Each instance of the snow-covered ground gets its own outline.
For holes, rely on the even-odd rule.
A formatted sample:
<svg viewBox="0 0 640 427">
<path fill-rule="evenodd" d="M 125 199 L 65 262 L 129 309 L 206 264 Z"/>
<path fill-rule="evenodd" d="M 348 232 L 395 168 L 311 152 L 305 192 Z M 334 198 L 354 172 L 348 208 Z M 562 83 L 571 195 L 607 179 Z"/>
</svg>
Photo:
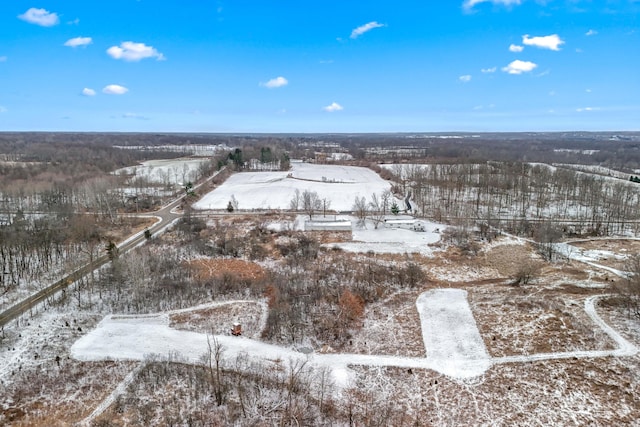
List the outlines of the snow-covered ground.
<svg viewBox="0 0 640 427">
<path fill-rule="evenodd" d="M 467 300 L 467 292 L 460 289 L 436 289 L 421 294 L 416 303 L 422 325 L 422 332 L 428 359 L 432 360 L 433 365 L 436 370 L 452 377 L 472 377 L 481 375 L 490 367 L 491 361 L 475 321 Z"/>
<path fill-rule="evenodd" d="M 329 209 L 336 211 L 350 211 L 354 204 L 355 198 L 364 196 L 368 199 L 374 193 L 378 195 L 392 187 L 390 183 L 382 179 L 370 169 L 360 167 L 333 165 L 320 165 L 297 162 L 291 162 L 292 171 L 274 172 L 246 172 L 234 174 L 221 185 L 193 205 L 193 209 L 225 209 L 233 196 L 237 200 L 239 209 L 289 209 L 296 190 L 301 193 L 306 190 L 317 193 L 320 198 L 329 201 Z"/>
<path fill-rule="evenodd" d="M 348 242 L 334 243 L 329 246 L 333 247 L 337 247 L 349 252 L 368 253 L 366 252 L 397 254 L 412 253 L 418 253 L 427 256 L 432 255 L 434 247 L 428 246 L 439 241 L 441 237 L 440 230 L 444 230 L 446 226 L 439 224 L 426 221 L 420 221 L 424 225 L 425 231 L 415 231 L 404 228 L 385 228 L 382 224 L 375 230 L 373 223 L 369 221 L 366 222 L 366 228 L 357 226 L 354 219 L 352 233 L 352 241 Z"/>
<path fill-rule="evenodd" d="M 117 175 L 133 175 L 136 177 L 143 177 L 154 183 L 169 185 L 184 185 L 187 181 L 195 182 L 198 176 L 197 171 L 201 164 L 208 161 L 208 159 L 194 159 L 186 158 L 184 159 L 167 159 L 144 161 L 142 165 L 118 169 L 113 173 Z"/>
<path fill-rule="evenodd" d="M 241 353 L 265 361 L 307 360 L 317 365 L 330 368 L 336 384 L 344 387 L 349 385 L 352 374 L 348 369 L 348 365 L 391 366 L 431 369 L 456 378 L 467 378 L 481 375 L 491 364 L 468 304 L 465 291 L 448 289 L 431 291 L 421 295 L 416 304 L 420 313 L 427 354 L 427 358 L 417 358 L 377 355 L 339 354 L 316 354 L 306 355 L 292 349 L 265 343 L 253 339 L 216 334 L 215 339 L 224 347 L 224 358 L 231 361 Z M 104 318 L 93 331 L 79 339 L 71 348 L 71 353 L 74 358 L 85 361 L 106 360 L 143 360 L 152 355 L 168 356 L 177 354 L 188 363 L 201 363 L 208 348 L 207 334 L 173 329 L 169 327 L 169 312 L 152 315 L 122 316 L 111 315 Z"/>
<path fill-rule="evenodd" d="M 585 263 L 600 269 L 606 270 L 620 277 L 628 277 L 627 273 L 623 271 L 598 264 L 597 262 L 604 258 L 614 257 L 618 259 L 626 259 L 626 255 L 614 254 L 613 252 L 602 250 L 585 250 L 567 243 L 555 243 L 553 246 L 553 250 L 559 254 L 569 259 Z"/>
<path fill-rule="evenodd" d="M 345 354 L 304 354 L 295 350 L 243 337 L 216 335 L 215 339 L 224 347 L 223 357 L 229 362 L 241 354 L 267 362 L 280 363 L 288 361 L 308 361 L 313 364 L 329 368 L 337 385 L 343 387 L 350 385 L 353 375 L 348 366 L 357 365 L 431 369 L 454 378 L 473 378 L 481 375 L 494 364 L 512 363 L 565 358 L 587 358 L 611 356 L 627 356 L 636 354 L 639 350 L 600 319 L 594 308 L 595 296 L 585 300 L 585 310 L 594 322 L 617 343 L 618 349 L 603 351 L 578 351 L 495 358 L 489 357 L 468 304 L 465 291 L 457 289 L 436 289 L 421 294 L 415 304 L 419 312 L 427 357 L 423 358 L 377 355 Z M 122 316 L 111 315 L 104 318 L 96 328 L 76 341 L 71 348 L 72 357 L 85 361 L 112 360 L 144 360 L 152 354 L 167 357 L 178 355 L 187 362 L 201 363 L 208 348 L 208 338 L 207 334 L 171 329 L 169 325 L 170 312 L 152 315 Z"/>
</svg>

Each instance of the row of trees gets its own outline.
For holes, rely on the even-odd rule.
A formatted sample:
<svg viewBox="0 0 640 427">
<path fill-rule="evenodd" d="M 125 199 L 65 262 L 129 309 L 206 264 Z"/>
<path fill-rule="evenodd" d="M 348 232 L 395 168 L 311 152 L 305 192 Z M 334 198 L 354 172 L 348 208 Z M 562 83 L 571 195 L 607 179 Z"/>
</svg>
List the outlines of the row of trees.
<svg viewBox="0 0 640 427">
<path fill-rule="evenodd" d="M 287 171 L 290 167 L 290 160 L 288 151 L 282 148 L 281 144 L 270 146 L 266 146 L 259 144 L 239 147 L 232 149 L 227 155 L 227 163 L 231 164 L 237 171 L 250 169 L 267 170 L 280 170 Z M 221 166 L 224 161 L 218 164 Z"/>
<path fill-rule="evenodd" d="M 489 162 L 480 164 L 393 165 L 391 169 L 398 183 L 397 191 L 404 194 L 408 188 L 412 190 L 413 198 L 422 214 L 440 220 L 452 220 L 463 219 L 473 222 L 485 222 L 496 226 L 514 219 L 533 221 L 553 220 L 571 224 L 575 233 L 591 233 L 601 235 L 624 232 L 631 227 L 635 232 L 635 221 L 640 220 L 640 194 L 635 186 L 627 181 L 598 176 L 550 166 L 524 163 Z"/>
<path fill-rule="evenodd" d="M 310 220 L 317 214 L 321 212 L 324 216 L 329 209 L 330 211 L 331 204 L 331 200 L 327 198 L 321 198 L 316 191 L 305 190 L 301 193 L 298 189 L 296 189 L 293 197 L 290 202 L 290 210 L 295 211 L 301 211 L 308 215 Z"/>
<path fill-rule="evenodd" d="M 391 191 L 385 191 L 380 194 L 372 193 L 368 202 L 364 196 L 358 197 L 356 195 L 352 209 L 354 214 L 358 220 L 359 226 L 364 226 L 366 219 L 370 219 L 374 224 L 376 230 L 384 221 L 387 215 L 391 214 L 396 215 L 400 213 L 400 208 Z"/>
</svg>

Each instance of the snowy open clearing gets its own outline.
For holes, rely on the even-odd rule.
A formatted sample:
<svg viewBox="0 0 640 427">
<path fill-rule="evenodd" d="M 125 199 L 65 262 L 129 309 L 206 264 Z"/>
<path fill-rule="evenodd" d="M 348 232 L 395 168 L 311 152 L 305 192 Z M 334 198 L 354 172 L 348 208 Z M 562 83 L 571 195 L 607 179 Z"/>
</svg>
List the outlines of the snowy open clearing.
<svg viewBox="0 0 640 427">
<path fill-rule="evenodd" d="M 481 375 L 491 364 L 490 359 L 467 300 L 467 292 L 460 289 L 436 289 L 421 294 L 416 303 L 422 324 L 422 332 L 428 359 L 432 360 L 435 369 L 447 375 L 455 377 L 459 376 L 470 377 Z"/>
<path fill-rule="evenodd" d="M 333 222 L 321 221 L 309 221 L 307 216 L 298 216 L 294 222 L 288 223 L 284 222 L 272 223 L 268 225 L 270 229 L 276 230 L 291 229 L 310 231 L 311 230 L 351 230 L 352 241 L 331 243 L 322 245 L 331 248 L 339 248 L 347 252 L 362 253 L 393 254 L 409 254 L 416 253 L 426 256 L 432 256 L 434 249 L 432 245 L 440 241 L 441 237 L 440 231 L 446 229 L 445 225 L 423 220 L 415 220 L 409 216 L 389 216 L 390 219 L 403 218 L 407 221 L 419 223 L 424 231 L 416 231 L 410 228 L 393 225 L 380 224 L 376 230 L 373 221 L 366 220 L 364 226 L 360 225 L 356 217 L 344 215 L 336 215 Z"/>
<path fill-rule="evenodd" d="M 390 183 L 382 179 L 372 170 L 362 167 L 331 165 L 318 165 L 292 161 L 290 171 L 274 172 L 246 172 L 234 174 L 221 185 L 193 205 L 194 209 L 204 210 L 209 209 L 225 209 L 233 196 L 237 200 L 239 209 L 288 209 L 297 189 L 301 193 L 306 190 L 316 192 L 320 198 L 330 201 L 329 209 L 337 211 L 351 211 L 356 196 L 369 198 L 374 193 L 378 195 L 392 187 Z"/>
<path fill-rule="evenodd" d="M 187 158 L 185 159 L 170 159 L 152 160 L 146 161 L 138 166 L 127 167 L 116 170 L 113 174 L 120 175 L 133 175 L 133 178 L 137 177 L 141 177 L 146 179 L 150 182 L 167 185 L 183 185 L 189 181 L 196 182 L 198 175 L 198 169 L 200 165 L 208 161 L 207 159 L 193 159 Z"/>
<path fill-rule="evenodd" d="M 426 221 L 419 221 L 425 226 L 425 231 L 415 231 L 410 229 L 400 228 L 388 228 L 381 225 L 376 230 L 372 223 L 367 220 L 367 228 L 354 227 L 352 233 L 352 242 L 337 243 L 332 245 L 349 252 L 356 252 L 365 253 L 369 252 L 394 254 L 417 253 L 427 256 L 433 254 L 433 248 L 429 246 L 440 241 L 441 236 L 438 230 L 443 230 L 446 226 Z"/>
<path fill-rule="evenodd" d="M 585 303 L 585 310 L 594 322 L 594 327 L 601 327 L 617 344 L 619 349 L 604 351 L 578 351 L 495 358 L 489 357 L 468 304 L 465 291 L 457 289 L 436 289 L 421 294 L 416 303 L 420 316 L 427 357 L 423 358 L 375 355 L 343 354 L 304 354 L 295 350 L 242 337 L 216 335 L 215 339 L 223 346 L 225 359 L 231 361 L 240 354 L 246 354 L 253 358 L 280 364 L 298 360 L 329 368 L 337 385 L 341 387 L 349 386 L 353 374 L 348 367 L 355 365 L 432 369 L 454 378 L 473 378 L 481 375 L 494 364 L 538 361 L 542 360 L 572 358 L 588 358 L 610 356 L 629 356 L 637 353 L 637 348 L 626 340 L 601 320 L 595 312 L 594 303 L 596 297 L 589 298 Z M 94 330 L 79 339 L 71 348 L 71 355 L 78 360 L 87 361 L 112 360 L 143 360 L 152 355 L 158 355 L 162 357 L 178 356 L 188 363 L 201 363 L 208 348 L 207 334 L 177 330 L 169 327 L 170 313 L 149 315 L 125 316 L 110 315 L 104 318 Z"/>
</svg>

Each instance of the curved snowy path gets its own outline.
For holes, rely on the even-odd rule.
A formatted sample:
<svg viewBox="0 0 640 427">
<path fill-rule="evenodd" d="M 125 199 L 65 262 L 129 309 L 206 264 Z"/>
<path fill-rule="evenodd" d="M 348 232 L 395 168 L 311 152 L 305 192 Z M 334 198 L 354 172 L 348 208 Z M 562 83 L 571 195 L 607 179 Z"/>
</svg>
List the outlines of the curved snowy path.
<svg viewBox="0 0 640 427">
<path fill-rule="evenodd" d="M 224 358 L 231 360 L 240 354 L 247 354 L 254 359 L 287 365 L 291 361 L 306 361 L 318 366 L 329 368 L 337 385 L 346 386 L 350 383 L 351 371 L 348 366 L 356 365 L 430 369 L 455 378 L 470 378 L 480 376 L 494 364 L 541 361 L 541 360 L 636 355 L 638 349 L 605 323 L 596 313 L 595 302 L 600 296 L 589 297 L 585 302 L 585 311 L 600 328 L 616 342 L 618 349 L 599 351 L 577 351 L 491 358 L 486 351 L 466 299 L 466 291 L 458 289 L 438 289 L 422 293 L 416 303 L 421 319 L 427 357 L 421 358 L 375 355 L 349 354 L 314 354 L 306 355 L 292 349 L 266 343 L 253 339 L 220 335 L 215 337 L 224 349 Z M 145 360 L 149 355 L 172 356 L 178 355 L 185 361 L 191 363 L 201 363 L 208 348 L 206 334 L 173 329 L 169 327 L 169 313 L 155 315 L 135 316 L 107 316 L 89 333 L 78 340 L 71 348 L 71 353 L 74 358 L 87 361 L 108 360 Z"/>
<path fill-rule="evenodd" d="M 613 350 L 574 351 L 567 352 L 545 353 L 517 356 L 509 356 L 491 359 L 494 364 L 522 362 L 529 362 L 545 360 L 577 358 L 593 358 L 615 356 L 632 356 L 638 353 L 638 348 L 625 339 L 617 332 L 600 318 L 596 312 L 595 305 L 596 300 L 605 296 L 591 296 L 585 300 L 585 311 L 593 321 L 597 325 L 617 344 L 618 348 Z"/>
</svg>

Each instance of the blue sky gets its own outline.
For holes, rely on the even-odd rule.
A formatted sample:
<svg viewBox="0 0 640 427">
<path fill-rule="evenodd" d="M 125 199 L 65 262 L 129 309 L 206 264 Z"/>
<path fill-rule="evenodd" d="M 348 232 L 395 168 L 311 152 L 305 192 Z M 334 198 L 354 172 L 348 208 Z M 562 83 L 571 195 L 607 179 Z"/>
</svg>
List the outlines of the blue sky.
<svg viewBox="0 0 640 427">
<path fill-rule="evenodd" d="M 7 0 L 0 2 L 0 130 L 69 131 L 232 132 L 376 132 L 640 130 L 640 0 L 492 0 L 400 1 L 186 0 L 33 1 Z"/>
</svg>

